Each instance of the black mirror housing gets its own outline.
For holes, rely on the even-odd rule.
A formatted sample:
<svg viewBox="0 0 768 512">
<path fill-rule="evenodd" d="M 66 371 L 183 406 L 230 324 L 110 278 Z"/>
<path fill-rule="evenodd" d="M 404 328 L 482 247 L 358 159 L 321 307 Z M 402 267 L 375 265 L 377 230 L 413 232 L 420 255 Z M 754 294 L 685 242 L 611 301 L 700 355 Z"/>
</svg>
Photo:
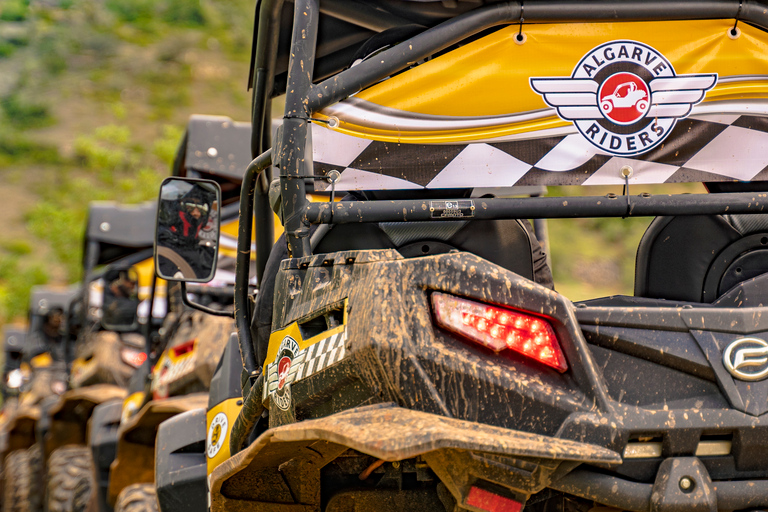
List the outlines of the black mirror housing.
<svg viewBox="0 0 768 512">
<path fill-rule="evenodd" d="M 156 275 L 162 279 L 195 283 L 203 283 L 211 281 L 214 277 L 217 263 L 220 226 L 221 189 L 215 181 L 189 178 L 170 177 L 165 179 L 161 185 L 158 208 L 154 251 Z"/>
</svg>

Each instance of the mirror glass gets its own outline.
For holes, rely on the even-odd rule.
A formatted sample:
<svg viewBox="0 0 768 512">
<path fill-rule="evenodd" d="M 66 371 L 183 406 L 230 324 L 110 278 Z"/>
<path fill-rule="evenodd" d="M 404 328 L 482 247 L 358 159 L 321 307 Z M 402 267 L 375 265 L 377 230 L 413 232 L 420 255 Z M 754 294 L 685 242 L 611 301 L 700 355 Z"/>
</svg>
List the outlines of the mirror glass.
<svg viewBox="0 0 768 512">
<path fill-rule="evenodd" d="M 103 292 L 101 325 L 107 330 L 122 331 L 138 328 L 137 311 L 139 303 L 139 282 L 138 271 L 133 267 L 128 268 L 108 268 L 105 272 L 103 278 L 104 285 Z"/>
<path fill-rule="evenodd" d="M 165 179 L 161 186 L 157 221 L 155 250 L 157 275 L 163 279 L 188 282 L 208 282 L 213 278 L 216 266 L 218 249 L 221 193 L 219 185 L 215 181 L 173 177 Z"/>
</svg>

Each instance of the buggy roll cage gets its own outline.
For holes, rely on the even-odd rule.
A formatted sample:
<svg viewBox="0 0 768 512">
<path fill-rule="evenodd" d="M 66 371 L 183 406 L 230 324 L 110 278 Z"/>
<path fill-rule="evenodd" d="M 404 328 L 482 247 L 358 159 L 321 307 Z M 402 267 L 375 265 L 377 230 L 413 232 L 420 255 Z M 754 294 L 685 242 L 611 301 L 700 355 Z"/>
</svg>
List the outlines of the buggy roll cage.
<svg viewBox="0 0 768 512">
<path fill-rule="evenodd" d="M 303 171 L 312 160 L 311 150 L 307 146 L 311 122 L 315 113 L 419 61 L 483 31 L 499 26 L 537 23 L 663 21 L 734 19 L 768 31 L 768 3 L 748 0 L 706 0 L 669 2 L 660 0 L 609 1 L 601 0 L 592 2 L 552 1 L 504 2 L 483 6 L 447 19 L 353 67 L 342 69 L 317 83 L 313 79 L 321 11 L 347 21 L 356 19 L 350 14 L 360 14 L 360 25 L 377 32 L 397 25 L 404 19 L 383 9 L 387 2 L 377 1 L 369 4 L 324 0 L 321 8 L 318 0 L 295 0 L 287 76 L 284 117 L 273 149 L 270 138 L 270 99 L 275 88 L 277 58 L 284 0 L 261 0 L 257 6 L 250 84 L 253 88 L 251 149 L 254 159 L 246 170 L 241 191 L 235 300 L 235 316 L 244 367 L 253 385 L 260 371 L 253 349 L 249 320 L 248 267 L 254 213 L 266 221 L 257 228 L 257 278 L 261 279 L 273 238 L 271 215 L 267 194 L 272 177 L 271 166 L 278 168 L 288 253 L 295 258 L 311 256 L 310 224 L 369 222 L 440 221 L 431 215 L 434 205 L 427 200 L 369 201 L 346 201 L 342 203 L 308 203 L 304 181 L 318 178 L 304 175 Z M 488 198 L 471 204 L 474 219 L 551 218 L 737 214 L 768 212 L 768 193 L 760 192 L 653 196 L 648 193 L 630 197 L 627 188 L 626 195 L 572 197 Z M 409 2 L 395 1 L 401 10 Z"/>
</svg>

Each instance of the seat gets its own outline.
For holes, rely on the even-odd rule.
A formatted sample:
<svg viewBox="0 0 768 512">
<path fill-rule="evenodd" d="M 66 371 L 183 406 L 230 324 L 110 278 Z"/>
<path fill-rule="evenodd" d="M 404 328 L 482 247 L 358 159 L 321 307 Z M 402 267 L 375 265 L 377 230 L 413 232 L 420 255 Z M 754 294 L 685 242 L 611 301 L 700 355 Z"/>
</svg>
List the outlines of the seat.
<svg viewBox="0 0 768 512">
<path fill-rule="evenodd" d="M 329 253 L 344 250 L 383 249 L 397 249 L 405 258 L 446 253 L 454 250 L 470 252 L 526 278 L 547 285 L 535 272 L 534 257 L 536 252 L 541 254 L 540 247 L 529 229 L 520 220 L 484 220 L 480 221 L 398 222 L 371 224 L 350 224 L 338 225 L 324 234 L 314 249 L 314 253 Z M 551 274 L 547 280 L 551 284 Z"/>
<path fill-rule="evenodd" d="M 727 215 L 658 217 L 652 221 L 642 238 L 637 251 L 635 282 L 635 296 L 642 297 L 690 302 L 711 303 L 732 288 L 742 282 L 768 272 L 768 215 L 763 214 L 747 215 Z"/>
</svg>

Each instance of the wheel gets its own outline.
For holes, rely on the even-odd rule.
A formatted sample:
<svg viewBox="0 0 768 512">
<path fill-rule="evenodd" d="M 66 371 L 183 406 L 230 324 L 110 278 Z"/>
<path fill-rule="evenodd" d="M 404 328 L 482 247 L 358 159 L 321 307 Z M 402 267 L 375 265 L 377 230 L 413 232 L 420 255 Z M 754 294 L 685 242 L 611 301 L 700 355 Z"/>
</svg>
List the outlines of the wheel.
<svg viewBox="0 0 768 512">
<path fill-rule="evenodd" d="M 46 512 L 72 512 L 77 497 L 78 505 L 87 502 L 95 487 L 93 479 L 94 472 L 91 452 L 86 446 L 67 445 L 53 451 L 49 459 L 47 483 L 45 493 Z"/>
<path fill-rule="evenodd" d="M 43 506 L 43 482 L 41 476 L 44 470 L 43 461 L 42 447 L 38 442 L 27 450 L 27 456 L 29 463 L 30 486 L 29 491 L 29 496 L 30 510 L 33 512 L 42 512 Z"/>
<path fill-rule="evenodd" d="M 640 100 L 636 105 L 636 110 L 641 113 L 645 112 L 645 111 L 648 107 L 648 102 L 645 100 Z"/>
<path fill-rule="evenodd" d="M 133 484 L 125 488 L 119 493 L 114 510 L 116 512 L 159 512 L 159 508 L 154 484 Z"/>
<path fill-rule="evenodd" d="M 610 101 L 603 101 L 600 106 L 601 106 L 602 111 L 607 114 L 608 113 L 610 113 L 613 109 L 613 103 Z"/>
<path fill-rule="evenodd" d="M 30 500 L 31 480 L 32 475 L 30 465 L 28 450 L 16 450 L 7 455 L 5 459 L 4 469 L 4 473 L 6 477 L 3 501 L 3 512 L 32 512 Z"/>
</svg>

